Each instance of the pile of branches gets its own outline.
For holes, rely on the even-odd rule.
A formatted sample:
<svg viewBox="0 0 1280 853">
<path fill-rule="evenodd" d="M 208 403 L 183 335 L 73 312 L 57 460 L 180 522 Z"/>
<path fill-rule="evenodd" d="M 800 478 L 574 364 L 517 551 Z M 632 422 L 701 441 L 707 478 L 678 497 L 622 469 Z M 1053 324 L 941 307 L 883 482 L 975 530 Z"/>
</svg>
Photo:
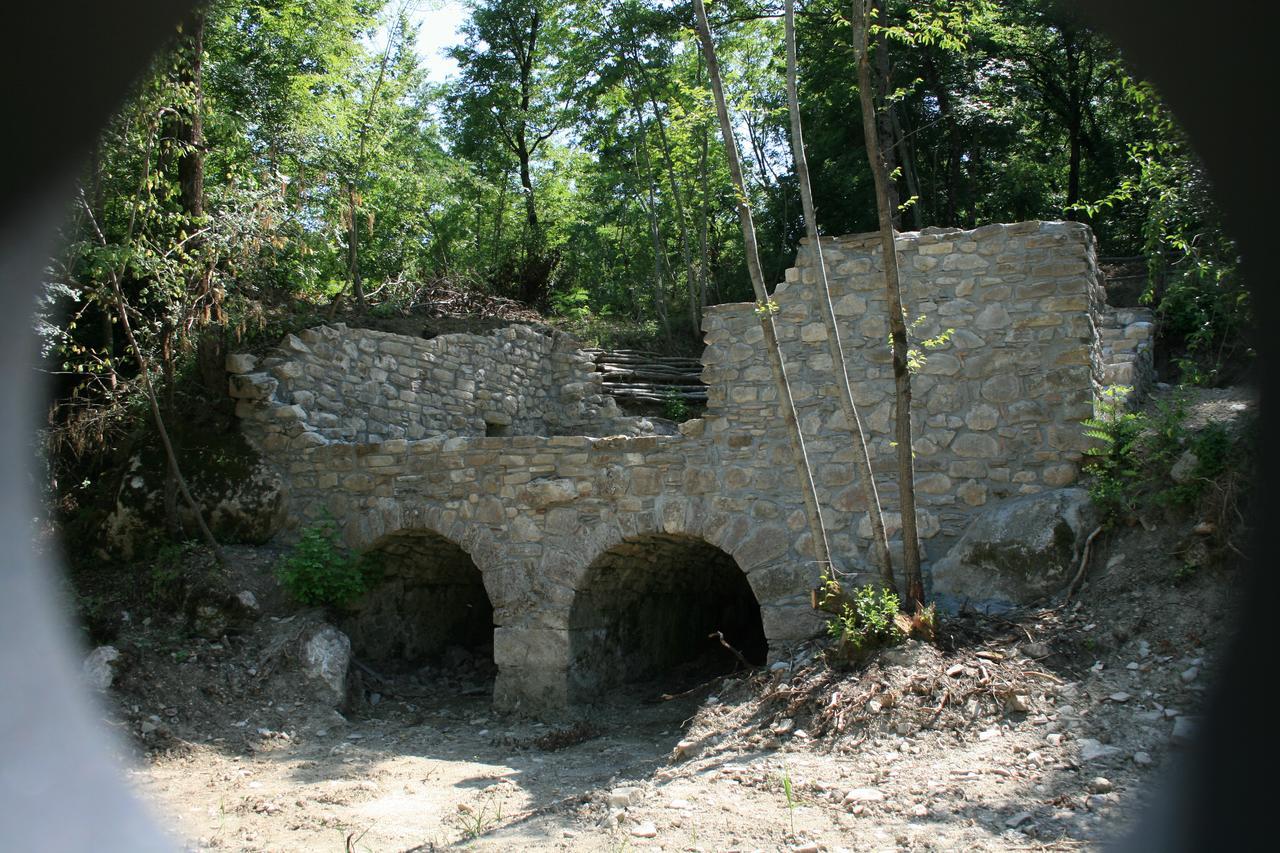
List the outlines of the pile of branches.
<svg viewBox="0 0 1280 853">
<path fill-rule="evenodd" d="M 675 399 L 694 404 L 705 404 L 707 400 L 707 387 L 701 378 L 702 364 L 698 358 L 664 355 L 649 351 L 628 349 L 609 351 L 591 348 L 582 351 L 592 357 L 598 372 L 603 373 L 603 389 L 614 397 L 656 403 L 665 403 Z"/>
<path fill-rule="evenodd" d="M 410 283 L 400 280 L 389 282 L 384 286 L 396 291 L 410 290 L 409 297 L 406 301 L 410 312 L 431 317 L 495 319 L 534 324 L 543 324 L 542 316 L 528 306 L 516 300 L 487 293 L 480 289 L 445 278 L 427 282 Z"/>
</svg>

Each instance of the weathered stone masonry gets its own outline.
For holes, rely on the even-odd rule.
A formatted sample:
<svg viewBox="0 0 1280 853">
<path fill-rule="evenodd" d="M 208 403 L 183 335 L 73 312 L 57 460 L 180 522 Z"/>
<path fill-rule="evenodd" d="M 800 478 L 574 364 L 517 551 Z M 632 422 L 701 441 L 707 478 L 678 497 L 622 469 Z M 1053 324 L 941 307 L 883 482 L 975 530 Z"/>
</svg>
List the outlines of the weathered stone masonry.
<svg viewBox="0 0 1280 853">
<path fill-rule="evenodd" d="M 569 340 L 514 326 L 484 336 L 447 335 L 425 340 L 332 325 L 289 337 L 261 362 L 233 355 L 228 363 L 246 434 L 280 469 L 289 486 L 289 516 L 294 527 L 328 514 L 340 521 L 349 546 L 410 553 L 416 542 L 453 543 L 475 563 L 494 611 L 495 701 L 504 708 L 562 708 L 579 690 L 601 681 L 580 667 L 603 630 L 595 586 L 603 570 L 677 577 L 698 571 L 697 547 L 713 546 L 733 558 L 759 604 L 764 635 L 775 650 L 820 628 L 808 598 L 817 578 L 793 472 L 752 305 L 723 305 L 707 310 L 704 378 L 710 387 L 707 413 L 666 436 L 646 419 L 624 417 L 601 391 L 600 377 Z M 917 480 L 924 544 L 935 557 L 984 503 L 1074 481 L 1083 445 L 1079 427 L 1111 362 L 1140 362 L 1149 324 L 1136 316 L 1103 346 L 1097 329 L 1105 315 L 1090 233 L 1080 224 L 1032 222 L 962 231 L 900 235 L 908 311 L 926 319 L 912 331 L 916 340 L 955 328 L 947 344 L 931 351 L 915 380 Z M 841 424 L 806 252 L 778 290 L 779 331 L 836 551 L 852 566 L 866 548 L 865 513 Z M 892 508 L 892 393 L 882 281 L 873 237 L 824 241 L 851 377 L 870 433 L 885 502 Z"/>
</svg>

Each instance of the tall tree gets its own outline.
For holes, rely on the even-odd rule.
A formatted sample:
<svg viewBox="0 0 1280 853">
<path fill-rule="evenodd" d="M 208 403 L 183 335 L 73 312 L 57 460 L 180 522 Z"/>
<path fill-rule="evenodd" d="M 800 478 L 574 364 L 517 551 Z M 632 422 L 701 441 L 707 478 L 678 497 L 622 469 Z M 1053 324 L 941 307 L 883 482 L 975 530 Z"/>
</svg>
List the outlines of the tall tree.
<svg viewBox="0 0 1280 853">
<path fill-rule="evenodd" d="M 868 41 L 871 13 L 870 0 L 854 0 L 852 20 L 854 49 L 857 56 L 857 73 L 866 150 L 874 179 L 889 316 L 888 320 L 893 352 L 892 366 L 895 384 L 895 433 L 906 589 L 906 602 L 909 607 L 922 607 L 924 598 L 919 549 L 914 488 L 914 466 L 911 436 L 911 382 L 908 361 L 908 345 L 895 243 L 895 235 L 889 187 L 889 171 L 878 142 Z"/>
<path fill-rule="evenodd" d="M 787 57 L 787 92 L 795 173 L 801 196 L 806 233 L 816 261 L 819 303 L 827 333 L 828 351 L 837 383 L 839 403 L 850 432 L 855 464 L 862 482 L 872 531 L 873 547 L 883 583 L 892 588 L 896 586 L 880 502 L 862 422 L 854 399 L 828 282 L 810 181 L 798 100 L 794 0 L 785 0 L 785 34 Z"/>
<path fill-rule="evenodd" d="M 732 181 L 738 196 L 737 209 L 752 286 L 756 296 L 757 311 L 764 337 L 764 343 L 778 393 L 781 411 L 788 433 L 795 466 L 809 523 L 814 557 L 825 572 L 833 569 L 832 558 L 804 440 L 797 416 L 773 319 L 774 305 L 766 289 L 756 243 L 756 237 L 751 208 L 746 196 L 742 171 L 732 124 L 725 98 L 720 71 L 703 0 L 694 0 L 697 31 L 701 41 Z"/>
<path fill-rule="evenodd" d="M 542 148 L 576 116 L 574 101 L 587 72 L 575 52 L 571 18 L 575 10 L 566 0 L 479 0 L 463 31 L 465 42 L 450 51 L 462 71 L 454 94 L 464 132 L 473 147 L 495 140 L 515 159 L 524 198 L 525 224 L 524 257 L 519 274 L 520 297 L 529 304 L 545 306 L 556 259 L 548 249 L 545 223 L 540 219 L 534 161 Z"/>
</svg>

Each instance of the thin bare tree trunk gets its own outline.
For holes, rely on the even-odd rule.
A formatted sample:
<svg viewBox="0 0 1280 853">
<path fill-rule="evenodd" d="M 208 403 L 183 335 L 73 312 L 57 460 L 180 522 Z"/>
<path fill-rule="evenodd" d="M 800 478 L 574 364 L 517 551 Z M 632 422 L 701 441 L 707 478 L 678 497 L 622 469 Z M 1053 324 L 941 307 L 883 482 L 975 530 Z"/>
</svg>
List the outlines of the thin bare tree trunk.
<svg viewBox="0 0 1280 853">
<path fill-rule="evenodd" d="M 797 417 L 773 320 L 772 304 L 764 283 L 750 205 L 746 195 L 740 160 L 724 95 L 722 81 L 703 1 L 694 0 L 697 28 L 706 62 L 729 167 L 734 186 L 748 269 L 757 301 L 757 310 L 774 379 L 778 390 L 780 406 L 791 440 L 791 446 L 811 532 L 814 555 L 824 572 L 832 569 L 831 554 L 802 434 Z"/>
<path fill-rule="evenodd" d="M 873 88 L 867 41 L 869 21 L 868 0 L 854 0 L 852 17 L 853 45 L 857 58 L 858 83 L 866 148 L 875 184 L 892 345 L 896 403 L 895 431 L 906 586 L 906 603 L 909 608 L 923 605 L 923 588 L 918 541 L 914 486 L 914 470 L 911 441 L 911 390 L 906 329 L 904 320 L 887 171 L 878 143 Z"/>
<path fill-rule="evenodd" d="M 853 439 L 854 461 L 863 485 L 872 532 L 873 546 L 882 581 L 888 586 L 897 589 L 879 497 L 872 469 L 863 426 L 853 397 L 838 325 L 832 302 L 817 223 L 798 102 L 796 45 L 794 19 L 794 0 L 785 0 L 785 33 L 787 53 L 787 89 L 791 128 L 791 137 L 797 182 L 799 187 L 807 236 L 817 261 L 819 301 L 827 331 L 828 350 L 839 390 L 838 399 Z"/>
</svg>

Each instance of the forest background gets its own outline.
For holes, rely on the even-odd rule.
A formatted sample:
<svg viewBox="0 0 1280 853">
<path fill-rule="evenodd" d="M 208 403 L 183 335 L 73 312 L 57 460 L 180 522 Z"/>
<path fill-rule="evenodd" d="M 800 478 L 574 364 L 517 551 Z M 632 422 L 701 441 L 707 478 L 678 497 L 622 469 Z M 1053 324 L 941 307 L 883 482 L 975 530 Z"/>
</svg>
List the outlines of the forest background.
<svg viewBox="0 0 1280 853">
<path fill-rule="evenodd" d="M 44 368 L 57 379 L 44 440 L 52 502 L 68 512 L 146 420 L 140 361 L 155 367 L 164 409 L 184 412 L 183 386 L 219 386 L 224 348 L 338 316 L 393 316 L 428 309 L 432 293 L 467 292 L 519 300 L 590 343 L 698 352 L 701 309 L 712 303 L 752 300 L 729 175 L 689 4 L 659 0 L 475 0 L 448 55 L 458 70 L 443 82 L 431 81 L 416 45 L 424 7 L 404 0 L 215 0 L 187 19 L 112 120 L 89 159 L 65 227 L 65 251 L 51 259 L 37 321 Z M 1065 218 L 1089 222 L 1104 256 L 1129 259 L 1147 271 L 1143 299 L 1156 306 L 1170 363 L 1185 382 L 1230 382 L 1248 362 L 1248 306 L 1234 246 L 1223 234 L 1203 171 L 1157 94 L 1100 34 L 1048 0 L 880 0 L 872 33 L 879 141 L 890 154 L 899 229 Z M 745 167 L 766 279 L 776 283 L 792 262 L 805 229 L 790 154 L 780 3 L 728 0 L 709 9 Z M 876 207 L 865 149 L 847 4 L 809 0 L 798 14 L 799 96 L 820 227 L 828 235 L 875 230 Z"/>
</svg>

